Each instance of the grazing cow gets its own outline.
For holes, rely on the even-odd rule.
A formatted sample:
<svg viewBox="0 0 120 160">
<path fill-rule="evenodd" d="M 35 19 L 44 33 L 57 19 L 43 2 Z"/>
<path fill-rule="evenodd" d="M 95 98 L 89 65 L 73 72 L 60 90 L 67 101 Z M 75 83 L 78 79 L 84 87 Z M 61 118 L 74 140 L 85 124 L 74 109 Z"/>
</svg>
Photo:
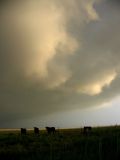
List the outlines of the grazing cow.
<svg viewBox="0 0 120 160">
<path fill-rule="evenodd" d="M 26 128 L 21 128 L 21 135 L 26 135 L 27 131 Z"/>
<path fill-rule="evenodd" d="M 53 133 L 54 134 L 56 132 L 55 127 L 46 127 L 47 133 L 49 134 Z"/>
<path fill-rule="evenodd" d="M 39 128 L 35 127 L 34 128 L 34 132 L 37 136 L 39 133 Z"/>
<path fill-rule="evenodd" d="M 83 131 L 84 135 L 89 135 L 91 133 L 92 127 L 90 126 L 85 126 L 84 129 L 84 133 Z"/>
</svg>

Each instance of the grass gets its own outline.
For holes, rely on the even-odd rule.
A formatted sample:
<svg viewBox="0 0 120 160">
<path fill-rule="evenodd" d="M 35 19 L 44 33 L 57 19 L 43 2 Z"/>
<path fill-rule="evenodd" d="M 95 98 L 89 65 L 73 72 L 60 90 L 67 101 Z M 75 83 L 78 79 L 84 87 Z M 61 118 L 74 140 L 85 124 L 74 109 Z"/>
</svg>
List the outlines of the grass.
<svg viewBox="0 0 120 160">
<path fill-rule="evenodd" d="M 58 131 L 53 135 L 48 135 L 43 129 L 38 136 L 34 135 L 33 131 L 29 131 L 28 130 L 27 135 L 20 135 L 20 131 L 1 131 L 0 134 L 0 159 L 7 160 L 40 160 L 108 160 L 113 159 L 115 160 L 120 159 L 120 127 L 118 126 L 113 126 L 109 127 L 98 127 L 92 129 L 92 133 L 86 137 L 83 133 L 82 129 L 63 129 Z"/>
</svg>

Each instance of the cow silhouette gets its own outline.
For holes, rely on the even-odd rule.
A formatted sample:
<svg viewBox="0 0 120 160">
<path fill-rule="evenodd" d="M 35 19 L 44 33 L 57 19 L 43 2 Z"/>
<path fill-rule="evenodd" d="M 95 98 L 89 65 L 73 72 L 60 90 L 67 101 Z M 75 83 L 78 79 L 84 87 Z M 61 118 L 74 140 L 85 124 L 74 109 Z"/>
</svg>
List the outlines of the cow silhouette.
<svg viewBox="0 0 120 160">
<path fill-rule="evenodd" d="M 46 127 L 47 133 L 49 134 L 53 133 L 54 134 L 56 132 L 55 127 Z"/>
<path fill-rule="evenodd" d="M 84 132 L 83 130 L 84 135 L 90 135 L 91 131 L 92 131 L 92 127 L 90 126 L 84 126 Z"/>
<path fill-rule="evenodd" d="M 27 131 L 26 128 L 21 128 L 21 135 L 26 135 Z"/>
<path fill-rule="evenodd" d="M 34 128 L 34 134 L 38 135 L 39 133 L 39 128 L 35 127 Z"/>
</svg>

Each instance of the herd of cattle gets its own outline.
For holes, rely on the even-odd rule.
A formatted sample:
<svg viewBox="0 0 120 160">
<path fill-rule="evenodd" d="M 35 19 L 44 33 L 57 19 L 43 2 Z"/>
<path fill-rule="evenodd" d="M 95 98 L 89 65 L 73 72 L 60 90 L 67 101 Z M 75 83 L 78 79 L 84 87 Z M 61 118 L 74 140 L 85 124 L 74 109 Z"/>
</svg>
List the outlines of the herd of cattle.
<svg viewBox="0 0 120 160">
<path fill-rule="evenodd" d="M 89 135 L 91 133 L 92 129 L 92 127 L 90 126 L 85 126 L 83 129 L 83 134 L 85 135 Z M 46 130 L 48 134 L 54 134 L 56 131 L 55 127 L 46 127 Z M 21 135 L 26 135 L 27 133 L 27 129 L 25 128 L 21 128 Z M 39 135 L 39 128 L 35 127 L 34 128 L 34 133 L 35 135 Z"/>
</svg>

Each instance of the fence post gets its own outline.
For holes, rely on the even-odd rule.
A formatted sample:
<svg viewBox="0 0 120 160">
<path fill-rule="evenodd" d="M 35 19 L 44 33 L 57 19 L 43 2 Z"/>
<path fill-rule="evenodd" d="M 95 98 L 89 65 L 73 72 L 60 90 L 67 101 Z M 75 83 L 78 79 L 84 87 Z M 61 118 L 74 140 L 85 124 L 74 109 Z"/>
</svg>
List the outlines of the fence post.
<svg viewBox="0 0 120 160">
<path fill-rule="evenodd" d="M 100 137 L 99 142 L 99 160 L 102 160 L 102 139 Z"/>
<path fill-rule="evenodd" d="M 118 139 L 118 135 L 117 133 L 117 138 L 116 139 L 117 143 L 115 144 L 117 144 L 116 153 L 116 157 L 118 160 L 119 154 L 119 143 Z"/>
<path fill-rule="evenodd" d="M 87 160 L 88 158 L 88 152 L 87 154 L 88 147 L 87 149 L 88 145 L 87 141 L 85 141 L 85 142 L 84 155 L 86 157 L 83 157 Z"/>
<path fill-rule="evenodd" d="M 50 144 L 50 160 L 54 159 L 53 158 L 53 155 L 52 144 Z"/>
</svg>

